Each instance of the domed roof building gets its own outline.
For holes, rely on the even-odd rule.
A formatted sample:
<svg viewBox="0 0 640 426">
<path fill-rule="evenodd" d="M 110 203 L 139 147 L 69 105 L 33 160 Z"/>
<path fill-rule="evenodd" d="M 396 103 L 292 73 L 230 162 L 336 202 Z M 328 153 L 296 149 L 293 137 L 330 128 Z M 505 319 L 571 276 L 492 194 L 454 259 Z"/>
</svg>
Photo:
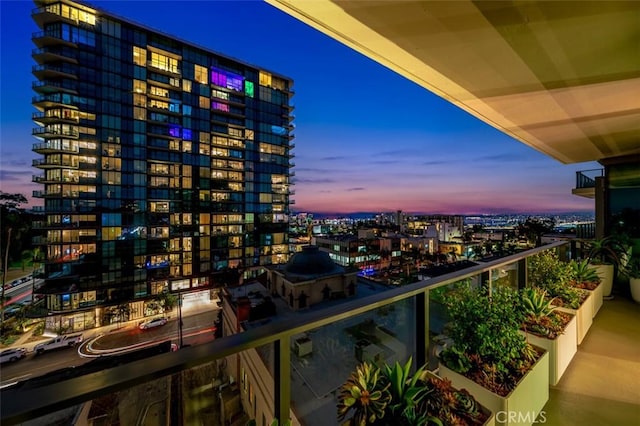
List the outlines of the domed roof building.
<svg viewBox="0 0 640 426">
<path fill-rule="evenodd" d="M 287 264 L 279 266 L 269 270 L 268 284 L 272 293 L 276 293 L 285 299 L 291 308 L 296 310 L 308 307 L 325 300 L 333 300 L 356 295 L 357 271 L 348 271 L 343 267 L 337 264 L 330 258 L 328 253 L 319 250 L 317 246 L 303 246 L 302 251 L 294 254 Z"/>
</svg>

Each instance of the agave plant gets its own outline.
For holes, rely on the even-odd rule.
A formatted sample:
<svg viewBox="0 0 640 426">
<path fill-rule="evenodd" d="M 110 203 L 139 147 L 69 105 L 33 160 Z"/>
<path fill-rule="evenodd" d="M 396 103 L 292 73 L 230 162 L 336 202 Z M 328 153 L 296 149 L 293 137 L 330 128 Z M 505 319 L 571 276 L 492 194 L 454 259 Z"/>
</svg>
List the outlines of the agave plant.
<svg viewBox="0 0 640 426">
<path fill-rule="evenodd" d="M 589 265 L 589 261 L 585 259 L 581 261 L 571 261 L 570 264 L 574 274 L 577 283 L 594 282 L 599 282 L 600 279 L 595 269 Z"/>
<path fill-rule="evenodd" d="M 428 394 L 428 389 L 421 382 L 424 372 L 424 366 L 420 368 L 411 376 L 410 372 L 412 361 L 411 356 L 403 368 L 397 360 L 393 366 L 385 365 L 383 372 L 390 385 L 389 389 L 392 397 L 392 402 L 389 406 L 391 413 L 395 416 L 401 416 L 408 419 L 412 418 L 415 411 L 415 406 Z"/>
<path fill-rule="evenodd" d="M 365 362 L 358 366 L 341 388 L 338 397 L 338 418 L 341 422 L 352 411 L 354 412 L 353 416 L 344 423 L 345 425 L 362 426 L 375 423 L 378 420 L 383 418 L 387 407 L 391 399 L 391 395 L 389 391 L 390 383 L 384 383 L 385 381 L 381 376 L 379 368 L 369 363 Z"/>
<path fill-rule="evenodd" d="M 526 316 L 531 316 L 537 319 L 543 317 L 550 315 L 554 309 L 551 304 L 551 300 L 547 299 L 547 291 L 533 287 L 528 287 L 522 290 L 522 307 L 523 311 Z"/>
</svg>

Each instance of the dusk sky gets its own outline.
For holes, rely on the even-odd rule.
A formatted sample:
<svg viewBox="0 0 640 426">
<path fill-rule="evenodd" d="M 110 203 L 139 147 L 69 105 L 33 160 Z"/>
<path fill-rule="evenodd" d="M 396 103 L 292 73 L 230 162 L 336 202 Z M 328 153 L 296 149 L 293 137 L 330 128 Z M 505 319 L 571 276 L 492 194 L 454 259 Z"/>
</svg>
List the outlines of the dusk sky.
<svg viewBox="0 0 640 426">
<path fill-rule="evenodd" d="M 408 80 L 265 3 L 256 1 L 180 1 L 102 1 L 91 4 L 117 15 L 239 60 L 283 74 L 294 79 L 295 131 L 295 203 L 291 210 L 335 213 L 393 211 L 463 214 L 480 213 L 594 211 L 593 200 L 571 195 L 577 170 L 600 168 L 596 162 L 564 165 L 505 135 Z M 32 90 L 32 33 L 38 31 L 30 16 L 34 3 L 27 1 L 14 2 L 2 0 L 0 4 L 1 75 L 0 90 L 0 189 L 5 192 L 20 192 L 30 197 L 32 190 L 42 187 L 31 183 L 31 176 L 40 172 L 30 166 L 33 159 L 39 156 L 30 149 L 37 140 L 31 136 Z M 42 200 L 34 199 L 32 205 L 42 204 Z"/>
</svg>

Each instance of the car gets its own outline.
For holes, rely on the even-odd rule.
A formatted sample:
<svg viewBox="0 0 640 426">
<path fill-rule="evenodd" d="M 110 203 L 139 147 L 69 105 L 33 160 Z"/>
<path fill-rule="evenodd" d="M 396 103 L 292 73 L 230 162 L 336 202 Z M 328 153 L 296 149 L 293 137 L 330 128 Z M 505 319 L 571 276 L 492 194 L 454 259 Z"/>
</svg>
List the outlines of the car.
<svg viewBox="0 0 640 426">
<path fill-rule="evenodd" d="M 13 287 L 17 286 L 23 282 L 19 279 L 15 280 L 11 283 L 12 288 Z"/>
<path fill-rule="evenodd" d="M 7 349 L 0 352 L 0 363 L 10 362 L 14 362 L 26 356 L 26 348 L 12 348 L 11 349 Z"/>
<path fill-rule="evenodd" d="M 145 321 L 140 324 L 139 327 L 142 330 L 144 330 L 164 325 L 168 322 L 167 318 L 163 317 L 158 317 L 160 318 L 156 318 Z"/>
</svg>

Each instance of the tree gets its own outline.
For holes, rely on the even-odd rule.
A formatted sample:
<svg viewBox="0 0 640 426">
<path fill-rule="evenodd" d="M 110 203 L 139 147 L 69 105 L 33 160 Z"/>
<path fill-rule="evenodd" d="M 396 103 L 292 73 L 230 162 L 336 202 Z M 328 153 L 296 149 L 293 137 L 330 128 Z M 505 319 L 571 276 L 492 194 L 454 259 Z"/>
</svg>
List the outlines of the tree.
<svg viewBox="0 0 640 426">
<path fill-rule="evenodd" d="M 555 226 L 555 220 L 551 218 L 534 218 L 528 217 L 524 223 L 519 223 L 517 228 L 520 236 L 524 236 L 530 244 L 534 244 L 537 247 L 542 245 L 542 235 L 552 232 Z"/>
<path fill-rule="evenodd" d="M 177 296 L 171 293 L 167 292 L 163 292 L 156 295 L 155 299 L 158 303 L 163 308 L 164 312 L 168 312 L 172 310 L 176 305 L 178 300 Z"/>
<path fill-rule="evenodd" d="M 1 258 L 4 259 L 4 251 L 8 245 L 9 249 L 8 255 L 9 259 L 8 264 L 21 260 L 21 256 L 23 251 L 31 248 L 31 241 L 30 237 L 32 224 L 31 226 L 32 217 L 23 209 L 19 208 L 20 205 L 27 203 L 26 197 L 21 194 L 11 194 L 0 191 L 0 239 L 3 243 L 1 248 L 3 252 Z M 9 235 L 8 229 L 11 229 L 10 241 L 8 241 Z M 3 268 L 8 267 L 8 265 L 3 265 Z"/>
</svg>

